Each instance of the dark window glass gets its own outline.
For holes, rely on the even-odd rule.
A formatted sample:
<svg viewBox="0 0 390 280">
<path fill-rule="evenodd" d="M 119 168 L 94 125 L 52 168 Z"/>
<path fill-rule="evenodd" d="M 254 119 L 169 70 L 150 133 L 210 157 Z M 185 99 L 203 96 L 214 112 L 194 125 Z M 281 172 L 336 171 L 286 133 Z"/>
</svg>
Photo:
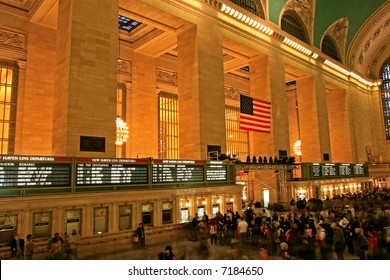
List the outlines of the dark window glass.
<svg viewBox="0 0 390 280">
<path fill-rule="evenodd" d="M 286 11 L 283 16 L 282 18 L 281 25 L 282 30 L 283 30 L 298 39 L 310 45 L 309 37 L 308 36 L 306 27 L 299 17 L 295 12 L 291 11 Z"/>
</svg>

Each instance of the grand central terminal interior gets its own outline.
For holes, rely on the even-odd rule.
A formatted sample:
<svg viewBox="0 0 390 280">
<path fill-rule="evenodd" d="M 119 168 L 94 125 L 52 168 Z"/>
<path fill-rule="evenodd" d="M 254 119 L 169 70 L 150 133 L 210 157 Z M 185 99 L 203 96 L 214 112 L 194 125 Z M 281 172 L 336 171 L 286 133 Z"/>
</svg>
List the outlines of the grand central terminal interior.
<svg viewBox="0 0 390 280">
<path fill-rule="evenodd" d="M 80 235 L 81 244 L 106 243 L 130 239 L 141 222 L 144 226 L 148 244 L 159 244 L 168 240 L 186 238 L 188 226 L 194 218 L 201 220 L 207 215 L 211 219 L 228 212 L 241 213 L 257 203 L 263 210 L 289 212 L 291 200 L 315 200 L 329 201 L 350 196 L 389 191 L 390 167 L 390 2 L 385 0 L 363 1 L 353 7 L 348 1 L 284 0 L 101 0 L 0 0 L 0 259 L 10 258 L 9 244 L 17 232 L 23 239 L 30 233 L 39 253 L 47 250 L 47 243 L 57 232 L 65 238 L 74 230 Z"/>
</svg>

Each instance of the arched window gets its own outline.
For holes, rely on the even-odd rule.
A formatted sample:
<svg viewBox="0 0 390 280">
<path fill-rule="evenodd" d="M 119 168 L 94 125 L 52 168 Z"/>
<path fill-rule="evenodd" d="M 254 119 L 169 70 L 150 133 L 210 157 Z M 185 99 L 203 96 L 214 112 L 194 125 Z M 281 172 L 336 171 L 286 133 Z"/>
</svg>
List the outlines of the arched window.
<svg viewBox="0 0 390 280">
<path fill-rule="evenodd" d="M 340 62 L 341 62 L 341 58 L 338 50 L 335 44 L 333 39 L 330 36 L 326 35 L 325 35 L 322 41 L 321 47 L 321 51 L 325 54 L 334 59 Z"/>
<path fill-rule="evenodd" d="M 293 11 L 289 10 L 284 13 L 281 22 L 281 29 L 290 34 L 296 38 L 310 45 L 310 42 L 307 30 L 304 24 L 297 14 Z"/>
<path fill-rule="evenodd" d="M 229 0 L 232 2 L 248 11 L 257 16 L 263 19 L 265 19 L 265 15 L 264 10 L 259 0 Z"/>
<path fill-rule="evenodd" d="M 382 96 L 382 104 L 384 119 L 385 135 L 386 133 L 386 140 L 390 140 L 390 58 L 388 58 L 385 62 L 383 66 L 381 71 L 380 76 L 382 80 L 381 90 Z"/>
<path fill-rule="evenodd" d="M 18 74 L 18 67 L 16 63 L 12 61 L 0 60 L 0 154 L 14 154 L 14 139 L 15 135 L 16 113 L 17 96 Z"/>
</svg>

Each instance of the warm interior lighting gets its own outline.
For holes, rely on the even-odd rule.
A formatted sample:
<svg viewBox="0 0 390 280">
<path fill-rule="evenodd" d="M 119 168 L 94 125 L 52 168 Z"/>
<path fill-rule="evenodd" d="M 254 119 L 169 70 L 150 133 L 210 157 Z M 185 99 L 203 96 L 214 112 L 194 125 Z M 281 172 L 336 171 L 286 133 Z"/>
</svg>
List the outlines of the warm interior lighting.
<svg viewBox="0 0 390 280">
<path fill-rule="evenodd" d="M 232 196 L 229 201 L 232 202 L 234 202 L 234 198 Z"/>
<path fill-rule="evenodd" d="M 216 201 L 219 205 L 221 203 L 221 199 L 218 197 Z"/>
<path fill-rule="evenodd" d="M 202 205 L 206 205 L 207 203 L 205 199 L 202 200 Z"/>
<path fill-rule="evenodd" d="M 293 150 L 296 155 L 300 156 L 302 155 L 301 148 L 301 140 L 297 140 L 294 144 L 293 146 Z"/>
<path fill-rule="evenodd" d="M 129 133 L 127 124 L 119 117 L 117 117 L 116 122 L 116 145 L 121 145 L 125 142 L 127 141 Z"/>
</svg>

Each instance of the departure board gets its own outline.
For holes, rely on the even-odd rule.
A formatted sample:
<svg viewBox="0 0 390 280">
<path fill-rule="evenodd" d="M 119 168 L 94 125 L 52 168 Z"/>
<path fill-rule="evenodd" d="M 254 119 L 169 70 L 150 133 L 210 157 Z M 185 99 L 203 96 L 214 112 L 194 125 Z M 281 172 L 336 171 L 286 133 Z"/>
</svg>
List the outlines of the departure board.
<svg viewBox="0 0 390 280">
<path fill-rule="evenodd" d="M 321 166 L 321 171 L 322 177 L 333 176 L 337 176 L 338 174 L 336 166 L 333 164 L 326 164 Z"/>
<path fill-rule="evenodd" d="M 349 164 L 343 164 L 339 165 L 339 175 L 342 176 L 349 176 L 354 174 L 353 166 Z"/>
<path fill-rule="evenodd" d="M 46 186 L 71 186 L 71 162 L 70 158 L 39 157 L 34 157 L 28 156 L 24 157 L 18 156 L 0 156 L 0 187 L 23 187 Z"/>
<path fill-rule="evenodd" d="M 148 184 L 148 172 L 147 161 L 141 160 L 131 160 L 109 159 L 92 159 L 89 161 L 84 158 L 84 162 L 78 162 L 76 165 L 76 185 L 80 186 L 83 185 L 107 185 L 116 184 L 120 185 L 127 184 Z"/>
<path fill-rule="evenodd" d="M 367 164 L 359 164 L 337 163 L 303 163 L 302 166 L 302 179 L 306 180 L 307 179 L 321 179 L 338 178 L 342 178 L 361 177 L 368 176 L 368 168 Z"/>
<path fill-rule="evenodd" d="M 152 177 L 153 183 L 164 183 L 187 182 L 200 182 L 204 181 L 204 167 L 202 161 L 180 160 L 154 160 L 152 167 Z"/>
<path fill-rule="evenodd" d="M 355 165 L 354 166 L 354 174 L 360 176 L 367 175 L 367 169 L 368 169 L 366 165 L 361 164 L 357 164 Z"/>
<path fill-rule="evenodd" d="M 227 181 L 227 166 L 225 165 L 221 162 L 210 162 L 210 163 L 206 168 L 206 177 L 207 181 Z"/>
<path fill-rule="evenodd" d="M 321 175 L 321 165 L 317 164 L 313 164 L 311 170 L 312 177 L 320 177 Z"/>
</svg>

